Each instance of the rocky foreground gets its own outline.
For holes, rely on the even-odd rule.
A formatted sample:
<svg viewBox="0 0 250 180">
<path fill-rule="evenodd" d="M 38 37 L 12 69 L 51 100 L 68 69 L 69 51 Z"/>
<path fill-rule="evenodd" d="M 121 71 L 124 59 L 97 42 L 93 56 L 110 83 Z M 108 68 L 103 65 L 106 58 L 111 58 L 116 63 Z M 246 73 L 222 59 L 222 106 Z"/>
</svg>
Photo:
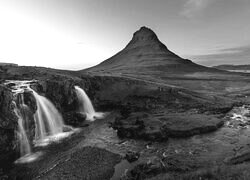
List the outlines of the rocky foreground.
<svg viewBox="0 0 250 180">
<path fill-rule="evenodd" d="M 126 179 L 171 179 L 184 178 L 189 179 L 203 177 L 227 179 L 236 175 L 240 177 L 247 176 L 243 174 L 239 175 L 239 171 L 244 172 L 249 166 L 243 162 L 248 161 L 248 132 L 247 123 L 242 125 L 236 120 L 230 120 L 233 115 L 228 114 L 233 108 L 247 102 L 246 98 L 232 98 L 231 94 L 227 96 L 211 95 L 200 93 L 196 93 L 186 89 L 164 84 L 153 83 L 122 77 L 98 76 L 78 76 L 65 79 L 58 76 L 54 79 L 45 79 L 37 76 L 38 81 L 30 85 L 33 89 L 49 98 L 53 102 L 63 115 L 65 122 L 70 125 L 80 128 L 79 132 L 62 141 L 43 148 L 35 148 L 34 152 L 44 152 L 43 156 L 33 163 L 21 165 L 14 165 L 13 161 L 18 157 L 18 143 L 15 138 L 16 121 L 11 104 L 13 98 L 10 88 L 11 84 L 7 86 L 2 84 L 0 88 L 1 100 L 1 142 L 1 154 L 2 162 L 9 162 L 1 164 L 3 171 L 1 177 L 9 179 L 72 179 L 117 179 L 121 178 Z M 97 109 L 106 112 L 112 112 L 105 119 L 90 123 L 85 121 L 85 117 L 77 112 L 76 96 L 73 89 L 74 85 L 78 85 L 85 89 Z M 27 93 L 24 101 L 36 111 L 31 94 Z M 223 173 L 228 168 L 234 168 L 230 173 Z"/>
</svg>

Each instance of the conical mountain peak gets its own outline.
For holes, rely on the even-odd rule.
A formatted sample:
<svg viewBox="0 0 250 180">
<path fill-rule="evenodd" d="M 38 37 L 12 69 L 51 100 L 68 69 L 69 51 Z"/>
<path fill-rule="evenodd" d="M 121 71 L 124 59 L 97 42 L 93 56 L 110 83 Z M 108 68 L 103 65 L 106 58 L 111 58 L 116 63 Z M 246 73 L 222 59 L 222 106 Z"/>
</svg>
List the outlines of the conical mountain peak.
<svg viewBox="0 0 250 180">
<path fill-rule="evenodd" d="M 155 33 L 150 28 L 142 27 L 134 33 L 132 39 L 125 48 L 110 58 L 104 61 L 98 65 L 87 70 L 89 71 L 102 72 L 120 72 L 151 73 L 158 73 L 160 72 L 165 74 L 191 72 L 202 71 L 206 71 L 208 68 L 198 65 L 189 60 L 184 59 L 172 52 L 160 41 Z"/>
<path fill-rule="evenodd" d="M 133 34 L 133 38 L 132 39 L 128 44 L 125 49 L 131 49 L 141 47 L 150 46 L 155 49 L 160 49 L 168 51 L 168 50 L 164 44 L 160 42 L 160 41 L 154 31 L 144 26 L 137 31 Z"/>
<path fill-rule="evenodd" d="M 148 40 L 158 40 L 157 36 L 151 29 L 144 26 L 142 27 L 137 31 L 134 33 L 133 38 L 135 40 L 139 40 L 143 41 Z"/>
</svg>

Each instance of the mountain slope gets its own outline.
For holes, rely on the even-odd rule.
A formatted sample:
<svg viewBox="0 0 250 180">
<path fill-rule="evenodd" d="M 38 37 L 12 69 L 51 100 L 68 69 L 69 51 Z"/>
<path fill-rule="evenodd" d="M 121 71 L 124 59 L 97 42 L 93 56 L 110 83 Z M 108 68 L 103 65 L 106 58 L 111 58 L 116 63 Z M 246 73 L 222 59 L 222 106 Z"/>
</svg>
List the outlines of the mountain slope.
<svg viewBox="0 0 250 180">
<path fill-rule="evenodd" d="M 246 70 L 250 71 L 250 65 L 249 64 L 247 65 L 234 65 L 227 64 L 223 65 L 220 65 L 212 67 L 214 68 L 224 70 L 230 70 L 228 71 L 233 70 L 242 70 L 242 71 Z"/>
<path fill-rule="evenodd" d="M 125 73 L 129 72 L 154 74 L 157 73 L 179 73 L 198 72 L 202 72 L 206 71 L 210 72 L 213 71 L 217 72 L 218 70 L 213 69 L 209 68 L 196 64 L 189 60 L 184 59 L 180 57 L 172 52 L 160 41 L 155 33 L 150 29 L 146 27 L 142 27 L 142 28 L 134 33 L 132 40 L 128 44 L 124 49 L 116 54 L 110 58 L 104 61 L 98 65 L 88 69 L 85 71 L 92 72 L 114 72 Z"/>
</svg>

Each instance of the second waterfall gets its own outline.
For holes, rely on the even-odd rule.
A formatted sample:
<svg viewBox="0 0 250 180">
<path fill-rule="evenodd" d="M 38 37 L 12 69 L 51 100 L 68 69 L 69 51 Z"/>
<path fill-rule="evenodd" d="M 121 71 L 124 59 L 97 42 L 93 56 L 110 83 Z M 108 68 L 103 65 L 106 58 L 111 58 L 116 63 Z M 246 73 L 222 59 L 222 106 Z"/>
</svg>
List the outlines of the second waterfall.
<svg viewBox="0 0 250 180">
<path fill-rule="evenodd" d="M 93 106 L 91 101 L 83 89 L 78 86 L 75 86 L 75 90 L 77 95 L 79 107 L 79 111 L 82 113 L 86 114 L 86 120 L 93 121 L 97 119 L 102 119 L 104 117 L 104 113 L 98 112 L 96 112 Z"/>
</svg>

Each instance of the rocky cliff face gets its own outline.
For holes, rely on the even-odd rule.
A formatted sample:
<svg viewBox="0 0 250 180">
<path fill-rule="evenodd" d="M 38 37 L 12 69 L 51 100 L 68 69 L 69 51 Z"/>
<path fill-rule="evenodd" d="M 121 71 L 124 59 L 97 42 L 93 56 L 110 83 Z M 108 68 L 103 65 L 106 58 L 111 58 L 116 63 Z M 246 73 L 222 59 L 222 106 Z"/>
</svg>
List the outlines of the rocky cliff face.
<svg viewBox="0 0 250 180">
<path fill-rule="evenodd" d="M 17 117 L 14 112 L 14 106 L 12 103 L 13 99 L 13 95 L 10 90 L 6 88 L 7 87 L 1 85 L 0 88 L 0 136 L 0 160 L 2 163 L 2 160 L 6 154 L 12 154 L 17 146 L 17 142 L 13 140 L 15 139 L 15 131 L 17 127 Z"/>
</svg>

